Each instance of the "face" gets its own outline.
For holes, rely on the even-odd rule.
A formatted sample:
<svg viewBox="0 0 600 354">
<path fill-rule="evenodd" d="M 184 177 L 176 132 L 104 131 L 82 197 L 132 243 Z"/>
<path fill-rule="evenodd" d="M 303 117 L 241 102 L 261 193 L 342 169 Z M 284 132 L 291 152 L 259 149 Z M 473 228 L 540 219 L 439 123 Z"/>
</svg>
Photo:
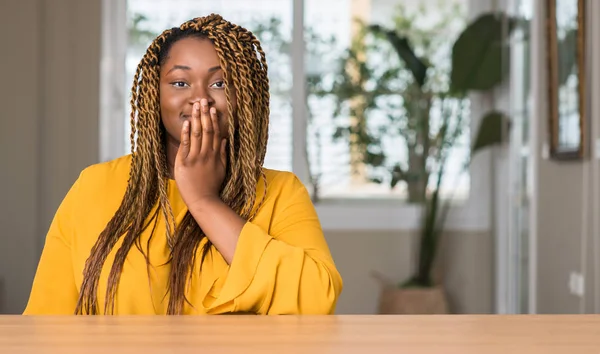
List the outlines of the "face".
<svg viewBox="0 0 600 354">
<path fill-rule="evenodd" d="M 184 121 L 191 119 L 193 104 L 204 98 L 208 100 L 209 106 L 217 109 L 220 130 L 223 137 L 228 137 L 228 126 L 227 122 L 228 112 L 225 91 L 225 83 L 223 74 L 215 48 L 210 40 L 198 38 L 184 38 L 174 43 L 171 47 L 167 57 L 160 70 L 160 105 L 162 121 L 167 133 L 167 143 L 179 147 L 182 126 Z M 234 112 L 236 106 L 235 91 L 230 87 L 231 101 Z"/>
</svg>

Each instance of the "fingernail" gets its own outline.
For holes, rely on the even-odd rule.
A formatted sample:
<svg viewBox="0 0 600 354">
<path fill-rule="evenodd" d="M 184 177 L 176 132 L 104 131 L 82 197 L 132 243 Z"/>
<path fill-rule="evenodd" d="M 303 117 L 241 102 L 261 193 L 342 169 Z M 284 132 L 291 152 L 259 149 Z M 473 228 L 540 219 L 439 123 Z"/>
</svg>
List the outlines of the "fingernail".
<svg viewBox="0 0 600 354">
<path fill-rule="evenodd" d="M 202 106 L 207 106 L 208 104 L 208 103 L 207 99 L 202 99 L 201 102 Z"/>
<path fill-rule="evenodd" d="M 196 103 L 194 103 L 193 108 L 194 110 L 198 110 L 199 109 L 199 105 L 196 101 Z"/>
</svg>

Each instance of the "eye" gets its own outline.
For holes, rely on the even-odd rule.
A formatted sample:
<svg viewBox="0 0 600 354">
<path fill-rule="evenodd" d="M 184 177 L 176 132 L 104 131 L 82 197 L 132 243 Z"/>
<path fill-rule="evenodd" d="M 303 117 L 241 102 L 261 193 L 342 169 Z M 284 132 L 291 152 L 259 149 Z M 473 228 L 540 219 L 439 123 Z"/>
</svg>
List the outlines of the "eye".
<svg viewBox="0 0 600 354">
<path fill-rule="evenodd" d="M 218 81 L 212 84 L 211 87 L 219 89 L 224 89 L 225 87 L 225 83 L 222 79 L 221 81 Z"/>
<path fill-rule="evenodd" d="M 180 81 L 174 81 L 176 82 L 172 82 L 171 85 L 177 88 L 184 88 L 189 86 L 186 82 Z"/>
</svg>

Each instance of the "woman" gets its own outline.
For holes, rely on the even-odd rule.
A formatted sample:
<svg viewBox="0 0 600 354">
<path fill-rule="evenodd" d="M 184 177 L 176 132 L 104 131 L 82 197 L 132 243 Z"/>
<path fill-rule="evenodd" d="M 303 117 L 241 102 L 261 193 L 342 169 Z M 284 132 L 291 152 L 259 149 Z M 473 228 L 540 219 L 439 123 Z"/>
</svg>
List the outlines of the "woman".
<svg viewBox="0 0 600 354">
<path fill-rule="evenodd" d="M 85 169 L 62 202 L 50 227 L 25 314 L 212 314 L 245 312 L 261 314 L 328 314 L 333 312 L 342 287 L 342 281 L 329 252 L 316 213 L 305 188 L 293 174 L 263 168 L 268 132 L 269 100 L 266 58 L 258 41 L 248 30 L 223 20 L 218 14 L 191 20 L 158 36 L 147 50 L 135 73 L 131 100 L 132 154 Z"/>
</svg>

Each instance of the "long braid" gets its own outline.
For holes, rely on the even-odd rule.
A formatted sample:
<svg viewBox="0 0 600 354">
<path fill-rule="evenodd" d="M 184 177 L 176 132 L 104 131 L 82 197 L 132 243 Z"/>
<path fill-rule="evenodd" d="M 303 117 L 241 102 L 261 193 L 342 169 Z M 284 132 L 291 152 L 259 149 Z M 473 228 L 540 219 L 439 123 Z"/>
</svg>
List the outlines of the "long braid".
<svg viewBox="0 0 600 354">
<path fill-rule="evenodd" d="M 131 91 L 130 106 L 134 107 L 137 103 L 138 97 L 138 87 L 135 86 L 139 84 L 140 71 L 142 70 L 141 66 L 138 66 L 135 73 L 133 78 L 134 86 Z M 133 154 L 135 150 L 135 146 L 136 142 L 135 139 L 137 128 L 136 111 L 132 110 L 130 117 L 130 126 L 131 128 L 130 137 L 131 153 Z"/>
<path fill-rule="evenodd" d="M 247 63 L 246 58 L 253 58 L 258 54 L 260 60 L 252 60 L 252 64 L 246 64 L 250 67 L 253 68 L 258 77 L 256 81 L 262 87 L 258 90 L 253 88 L 253 92 L 259 93 L 249 101 L 252 105 L 251 109 L 256 115 L 254 122 L 258 122 L 253 130 L 255 141 L 255 151 L 260 152 L 256 154 L 256 163 L 259 167 L 263 165 L 266 151 L 266 145 L 268 138 L 268 129 L 269 123 L 268 119 L 270 114 L 269 107 L 269 82 L 267 76 L 267 64 L 265 54 L 257 39 L 248 31 L 238 26 L 240 33 L 241 40 L 232 42 L 237 45 L 237 50 L 242 53 L 243 63 Z M 259 205 L 262 205 L 266 196 L 266 177 L 262 168 L 260 171 L 260 177 L 263 181 L 265 189 Z M 256 208 L 254 212 L 249 218 L 253 218 L 258 211 Z M 253 81 L 247 80 L 251 85 Z M 247 78 L 241 77 L 245 80 Z"/>
<path fill-rule="evenodd" d="M 247 74 L 247 64 L 242 58 L 237 64 L 235 59 L 231 55 L 233 48 L 228 47 L 229 42 L 226 39 L 214 38 L 215 48 L 221 59 L 221 65 L 225 66 L 224 72 L 232 74 L 227 79 L 232 83 L 234 87 L 241 87 L 248 88 L 248 90 L 240 90 L 236 93 L 240 99 L 238 106 L 238 111 L 244 116 L 251 118 L 238 121 L 239 140 L 241 144 L 238 146 L 239 160 L 241 164 L 238 168 L 247 176 L 242 176 L 243 182 L 243 186 L 242 193 L 238 194 L 236 198 L 232 200 L 234 210 L 242 210 L 241 217 L 248 218 L 249 214 L 247 210 L 248 204 L 251 208 L 254 203 L 254 198 L 246 201 L 243 197 L 248 194 L 248 184 L 253 184 L 252 190 L 256 189 L 256 175 L 253 175 L 255 161 L 253 161 L 256 154 L 255 150 L 249 157 L 249 150 L 253 151 L 255 145 L 253 141 L 254 135 L 254 122 L 255 118 L 253 112 L 250 108 L 253 98 L 249 92 L 253 92 L 253 87 L 244 79 Z"/>
<path fill-rule="evenodd" d="M 137 92 L 134 102 L 138 112 L 137 128 L 138 138 L 136 142 L 136 150 L 133 155 L 129 181 L 124 198 L 119 208 L 105 229 L 101 234 L 88 259 L 84 271 L 84 278 L 76 313 L 97 314 L 98 310 L 97 290 L 103 264 L 120 237 L 124 234 L 123 244 L 117 253 L 110 272 L 106 295 L 107 300 L 113 298 L 124 261 L 128 250 L 138 237 L 143 229 L 144 221 L 155 203 L 156 197 L 156 183 L 153 183 L 151 171 L 152 167 L 150 159 L 153 153 L 148 126 L 149 119 L 139 119 L 139 117 L 156 112 L 156 107 L 147 107 L 152 104 L 152 100 L 146 100 L 148 84 L 152 81 L 146 68 L 143 64 L 149 59 L 145 56 L 137 71 L 137 77 L 141 76 L 141 81 L 135 80 L 133 92 Z M 104 312 L 108 313 L 112 312 L 114 301 L 106 301 Z"/>
<path fill-rule="evenodd" d="M 166 30 L 153 41 L 137 68 L 131 92 L 131 131 L 132 159 L 127 187 L 121 204 L 93 247 L 85 265 L 81 290 L 75 314 L 99 314 L 99 307 L 97 294 L 99 281 L 104 264 L 116 244 L 122 238 L 122 243 L 117 251 L 109 272 L 104 313 L 114 313 L 115 299 L 122 270 L 128 253 L 134 244 L 143 254 L 139 236 L 149 225 L 154 224 L 153 231 L 159 216 L 165 220 L 165 232 L 171 251 L 171 267 L 168 285 L 168 314 L 182 314 L 186 303 L 191 306 L 186 297 L 186 291 L 192 278 L 199 246 L 203 244 L 200 256 L 200 267 L 209 253 L 212 245 L 188 211 L 180 224 L 176 225 L 168 195 L 168 172 L 165 148 L 165 135 L 160 116 L 159 87 L 161 58 L 166 56 L 171 45 L 180 39 L 191 36 L 209 39 L 214 45 L 223 70 L 228 111 L 228 165 L 221 195 L 222 200 L 233 210 L 246 220 L 252 219 L 264 201 L 264 193 L 260 202 L 256 203 L 255 193 L 258 179 L 262 179 L 266 191 L 266 179 L 262 167 L 266 150 L 266 141 L 268 136 L 269 88 L 265 55 L 257 39 L 247 30 L 224 20 L 220 15 L 212 15 L 187 21 L 178 28 Z M 238 105 L 234 112 L 231 97 L 234 93 L 237 97 Z M 151 266 L 149 256 L 145 254 L 148 270 Z"/>
</svg>

